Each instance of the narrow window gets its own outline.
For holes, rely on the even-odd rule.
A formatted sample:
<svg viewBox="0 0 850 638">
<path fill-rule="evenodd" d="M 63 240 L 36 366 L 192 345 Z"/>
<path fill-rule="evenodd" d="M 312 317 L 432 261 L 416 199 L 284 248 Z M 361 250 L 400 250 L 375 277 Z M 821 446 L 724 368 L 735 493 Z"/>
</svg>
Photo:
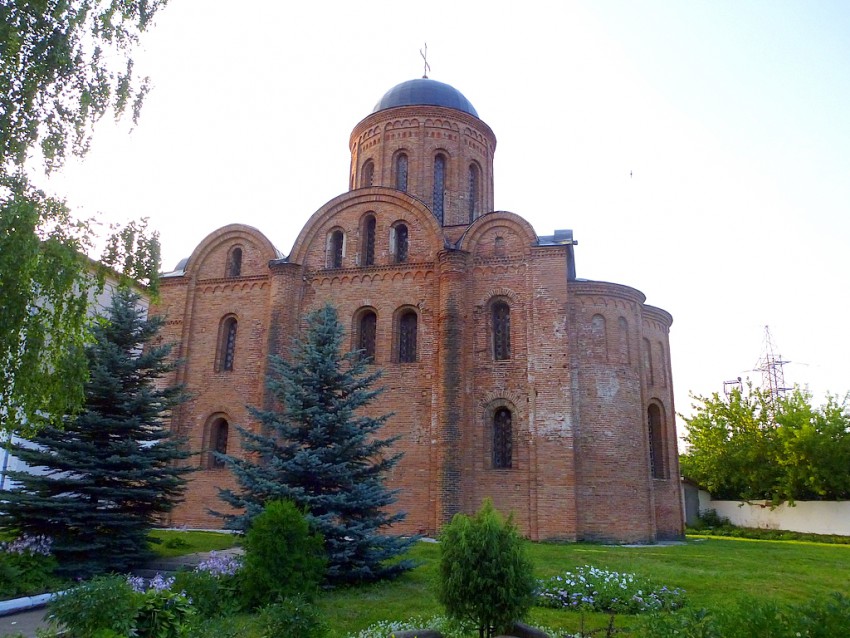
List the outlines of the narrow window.
<svg viewBox="0 0 850 638">
<path fill-rule="evenodd" d="M 241 247 L 234 247 L 230 252 L 227 262 L 226 277 L 232 278 L 241 276 L 242 255 L 242 251 Z"/>
<path fill-rule="evenodd" d="M 362 174 L 361 183 L 361 187 L 370 187 L 373 185 L 374 175 L 374 163 L 372 160 L 368 160 L 364 165 Z"/>
<path fill-rule="evenodd" d="M 443 223 L 444 213 L 445 174 L 446 166 L 446 159 L 444 155 L 439 154 L 435 156 L 434 163 L 433 200 L 433 212 L 441 224 Z"/>
<path fill-rule="evenodd" d="M 396 179 L 396 189 L 407 193 L 408 183 L 408 156 L 403 153 L 397 154 L 395 167 Z"/>
<path fill-rule="evenodd" d="M 664 346 L 659 340 L 658 344 L 658 364 L 659 374 L 661 382 L 662 387 L 667 387 L 667 378 L 666 371 L 667 367 Z"/>
<path fill-rule="evenodd" d="M 399 317 L 398 356 L 399 363 L 411 363 L 416 361 L 417 333 L 417 326 L 418 320 L 417 315 L 414 311 L 410 310 L 405 312 Z"/>
<path fill-rule="evenodd" d="M 505 242 L 503 237 L 497 236 L 494 241 L 494 255 L 497 257 L 505 257 Z"/>
<path fill-rule="evenodd" d="M 375 248 L 376 226 L 376 220 L 374 216 L 370 215 L 365 218 L 363 229 L 363 266 L 370 266 L 375 264 Z"/>
<path fill-rule="evenodd" d="M 228 317 L 223 322 L 220 334 L 218 368 L 219 372 L 226 371 L 228 372 L 233 370 L 237 329 L 237 319 L 234 317 Z"/>
<path fill-rule="evenodd" d="M 396 263 L 403 263 L 408 260 L 409 246 L 409 236 L 408 227 L 404 223 L 394 226 L 394 232 L 395 242 L 394 251 L 395 259 Z"/>
<path fill-rule="evenodd" d="M 618 351 L 619 363 L 624 364 L 630 364 L 631 362 L 628 329 L 628 322 L 624 317 L 620 316 L 618 319 Z"/>
<path fill-rule="evenodd" d="M 476 164 L 471 164 L 469 168 L 468 183 L 468 205 L 469 222 L 473 221 L 479 205 L 479 194 L 480 170 Z"/>
<path fill-rule="evenodd" d="M 358 347 L 361 352 L 363 359 L 371 363 L 374 362 L 376 347 L 376 329 L 377 321 L 376 314 L 371 311 L 367 311 L 361 317 L 359 324 L 359 340 Z"/>
<path fill-rule="evenodd" d="M 329 247 L 329 255 L 328 264 L 330 268 L 342 268 L 344 237 L 342 231 L 336 230 L 331 233 Z"/>
<path fill-rule="evenodd" d="M 591 323 L 592 355 L 597 362 L 607 362 L 608 357 L 607 327 L 605 318 L 600 314 L 595 314 L 592 318 Z"/>
<path fill-rule="evenodd" d="M 493 352 L 493 356 L 496 361 L 509 360 L 511 356 L 510 351 L 510 308 L 508 304 L 503 301 L 497 301 L 492 306 L 491 312 L 492 318 Z"/>
<path fill-rule="evenodd" d="M 492 464 L 494 469 L 510 469 L 512 466 L 512 415 L 510 410 L 504 407 L 500 407 L 494 414 L 492 427 L 493 441 L 493 451 Z"/>
<path fill-rule="evenodd" d="M 662 479 L 667 478 L 667 474 L 663 448 L 663 428 L 661 416 L 661 411 L 658 405 L 651 404 L 648 409 L 648 425 L 649 447 L 651 476 L 656 479 Z"/>
<path fill-rule="evenodd" d="M 654 374 L 650 340 L 643 338 L 643 347 L 644 349 L 643 353 L 645 377 L 649 385 L 654 385 Z"/>
<path fill-rule="evenodd" d="M 215 468 L 221 468 L 225 466 L 225 461 L 217 455 L 227 455 L 227 450 L 229 431 L 229 425 L 226 419 L 220 418 L 213 423 L 210 434 L 211 450 L 209 466 Z"/>
</svg>

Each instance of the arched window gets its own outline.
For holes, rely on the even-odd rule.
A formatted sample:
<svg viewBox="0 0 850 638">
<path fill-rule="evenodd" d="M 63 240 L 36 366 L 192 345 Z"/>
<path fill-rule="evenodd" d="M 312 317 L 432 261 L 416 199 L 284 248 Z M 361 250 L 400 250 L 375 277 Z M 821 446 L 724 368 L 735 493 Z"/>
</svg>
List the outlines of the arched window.
<svg viewBox="0 0 850 638">
<path fill-rule="evenodd" d="M 371 311 L 366 311 L 360 317 L 358 329 L 358 349 L 362 351 L 361 354 L 362 358 L 370 363 L 375 361 L 376 343 L 376 334 L 377 318 L 375 312 Z"/>
<path fill-rule="evenodd" d="M 591 330 L 591 338 L 592 356 L 596 362 L 607 362 L 608 356 L 607 327 L 605 318 L 600 314 L 596 314 L 592 316 L 590 328 Z"/>
<path fill-rule="evenodd" d="M 510 337 L 510 307 L 505 301 L 496 301 L 491 307 L 492 334 L 493 344 L 493 356 L 495 361 L 508 360 L 511 358 Z"/>
<path fill-rule="evenodd" d="M 242 256 L 242 248 L 237 246 L 237 247 L 232 248 L 228 256 L 225 276 L 231 278 L 241 276 Z"/>
<path fill-rule="evenodd" d="M 403 312 L 399 318 L 398 327 L 398 361 L 401 363 L 409 363 L 416 362 L 417 358 L 417 330 L 418 318 L 416 312 L 412 310 L 408 310 Z"/>
<path fill-rule="evenodd" d="M 329 237 L 328 254 L 328 268 L 342 268 L 344 249 L 344 236 L 342 230 L 334 230 Z"/>
<path fill-rule="evenodd" d="M 442 225 L 444 214 L 445 178 L 446 174 L 446 159 L 444 155 L 439 154 L 434 157 L 433 197 L 433 212 Z"/>
<path fill-rule="evenodd" d="M 621 315 L 618 319 L 618 351 L 619 363 L 624 364 L 631 364 L 631 359 L 628 329 L 628 321 L 623 317 Z"/>
<path fill-rule="evenodd" d="M 233 370 L 235 351 L 235 346 L 237 331 L 237 317 L 229 316 L 222 321 L 219 336 L 219 344 L 217 360 L 217 372 L 228 372 Z"/>
<path fill-rule="evenodd" d="M 212 468 L 221 468 L 225 466 L 225 461 L 216 454 L 227 454 L 228 447 L 229 425 L 226 419 L 222 418 L 218 418 L 211 424 L 209 439 L 210 443 L 209 447 L 210 451 L 208 466 Z"/>
<path fill-rule="evenodd" d="M 492 467 L 495 469 L 510 469 L 512 466 L 512 415 L 510 410 L 505 407 L 499 407 L 493 415 L 492 430 Z"/>
<path fill-rule="evenodd" d="M 643 357 L 645 377 L 649 385 L 654 385 L 654 373 L 650 340 L 643 338 Z"/>
<path fill-rule="evenodd" d="M 404 153 L 400 153 L 396 156 L 395 167 L 396 189 L 407 193 L 408 183 L 408 156 Z"/>
<path fill-rule="evenodd" d="M 659 341 L 657 344 L 658 348 L 658 367 L 660 380 L 662 387 L 667 387 L 667 376 L 666 371 L 667 367 L 665 354 L 664 347 L 663 343 Z"/>
<path fill-rule="evenodd" d="M 647 409 L 649 447 L 651 476 L 656 479 L 663 479 L 668 478 L 664 452 L 664 446 L 663 425 L 661 411 L 659 406 L 653 403 Z"/>
<path fill-rule="evenodd" d="M 480 202 L 480 170 L 477 164 L 472 163 L 469 167 L 468 182 L 468 205 L 469 222 L 474 221 Z"/>
<path fill-rule="evenodd" d="M 367 267 L 375 264 L 376 218 L 372 215 L 368 215 L 364 220 L 363 226 L 362 249 L 362 265 Z"/>
<path fill-rule="evenodd" d="M 408 260 L 409 252 L 409 233 L 407 225 L 402 222 L 393 226 L 392 235 L 392 251 L 395 263 L 403 263 Z"/>
<path fill-rule="evenodd" d="M 365 188 L 373 186 L 374 176 L 374 171 L 375 169 L 373 160 L 368 160 L 363 166 L 361 181 L 361 187 Z"/>
</svg>

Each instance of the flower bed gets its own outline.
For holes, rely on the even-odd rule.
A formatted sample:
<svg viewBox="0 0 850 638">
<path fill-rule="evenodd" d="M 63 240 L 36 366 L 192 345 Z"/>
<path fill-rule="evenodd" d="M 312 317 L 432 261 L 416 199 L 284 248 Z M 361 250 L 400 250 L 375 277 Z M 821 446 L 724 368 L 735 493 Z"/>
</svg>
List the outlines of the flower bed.
<svg viewBox="0 0 850 638">
<path fill-rule="evenodd" d="M 678 588 L 671 589 L 665 586 L 657 587 L 648 580 L 632 574 L 605 570 L 585 565 L 577 569 L 539 582 L 537 597 L 537 604 L 542 607 L 572 609 L 583 609 L 602 612 L 632 614 L 650 611 L 673 610 L 682 607 L 685 603 L 685 590 Z"/>
</svg>

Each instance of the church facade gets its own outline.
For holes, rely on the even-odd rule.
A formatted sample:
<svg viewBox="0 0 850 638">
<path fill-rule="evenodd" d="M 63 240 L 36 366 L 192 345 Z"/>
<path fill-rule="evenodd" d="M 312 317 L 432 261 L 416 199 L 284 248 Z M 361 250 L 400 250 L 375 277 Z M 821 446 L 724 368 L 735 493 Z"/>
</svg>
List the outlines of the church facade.
<svg viewBox="0 0 850 638">
<path fill-rule="evenodd" d="M 246 406 L 266 406 L 265 383 L 268 356 L 286 352 L 308 313 L 330 301 L 343 321 L 351 349 L 360 349 L 383 373 L 384 392 L 370 408 L 375 415 L 393 413 L 379 436 L 399 436 L 394 448 L 405 455 L 388 477 L 389 487 L 400 489 L 396 506 L 408 514 L 396 532 L 435 534 L 457 512 L 473 513 L 488 496 L 501 511 L 512 511 L 523 533 L 533 539 L 645 542 L 682 536 L 683 528 L 668 334 L 673 319 L 666 311 L 647 305 L 643 294 L 629 286 L 577 278 L 571 230 L 539 237 L 527 221 L 513 213 L 493 210 L 493 163 L 496 138 L 463 94 L 448 85 L 423 77 L 392 88 L 351 132 L 350 190 L 328 202 L 308 219 L 288 256 L 283 256 L 259 230 L 236 223 L 212 232 L 175 271 L 164 276 L 157 311 L 168 319 L 161 338 L 178 343 L 177 356 L 184 361 L 173 380 L 184 384 L 191 399 L 172 415 L 171 429 L 187 438 L 199 470 L 192 475 L 186 499 L 172 514 L 171 524 L 210 528 L 222 525 L 208 510 L 223 510 L 217 489 L 234 486 L 231 475 L 210 452 L 242 453 L 236 426 L 258 428 Z"/>
</svg>

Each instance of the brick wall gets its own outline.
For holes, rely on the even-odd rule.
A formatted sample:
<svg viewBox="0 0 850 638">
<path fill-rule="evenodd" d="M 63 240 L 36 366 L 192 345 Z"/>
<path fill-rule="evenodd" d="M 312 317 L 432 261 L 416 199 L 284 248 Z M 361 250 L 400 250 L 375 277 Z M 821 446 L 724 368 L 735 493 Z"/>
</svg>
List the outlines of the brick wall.
<svg viewBox="0 0 850 638">
<path fill-rule="evenodd" d="M 503 212 L 479 214 L 492 208 L 494 136 L 487 125 L 468 114 L 438 107 L 401 107 L 367 116 L 352 133 L 351 191 L 331 200 L 308 219 L 286 261 L 258 230 L 234 224 L 214 232 L 198 246 L 183 272 L 164 278 L 158 311 L 168 316 L 163 338 L 176 342 L 184 364 L 172 380 L 183 383 L 192 398 L 174 414 L 171 427 L 188 438 L 198 470 L 192 477 L 186 501 L 175 510 L 172 523 L 213 528 L 222 523 L 206 510 L 223 508 L 217 490 L 234 485 L 226 470 L 208 466 L 212 422 L 223 417 L 230 425 L 227 452 L 241 455 L 235 424 L 256 428 L 246 406 L 269 407 L 264 385 L 268 355 L 283 353 L 302 330 L 305 314 L 329 302 L 336 306 L 349 336 L 347 347 L 357 348 L 358 315 L 367 309 L 377 315 L 375 366 L 383 370 L 383 392 L 368 409 L 374 415 L 392 414 L 379 436 L 399 438 L 394 448 L 405 455 L 387 478 L 389 487 L 400 490 L 395 508 L 409 514 L 397 531 L 433 534 L 457 512 L 473 513 L 487 496 L 503 511 L 513 511 L 522 532 L 534 539 L 645 541 L 682 534 L 668 330 L 673 319 L 665 311 L 645 305 L 642 293 L 618 284 L 568 280 L 567 245 L 541 245 L 533 228 L 519 216 Z M 432 213 L 433 155 L 439 151 L 448 157 L 444 227 Z M 510 468 L 494 467 L 494 417 L 500 409 L 510 410 Z M 399 315 L 412 310 L 417 318 L 416 361 L 399 363 Z M 495 360 L 493 303 L 509 305 L 509 357 Z M 482 207 L 469 225 L 468 168 L 473 161 L 481 167 Z M 232 370 L 222 370 L 223 319 L 239 322 Z M 408 154 L 409 192 L 394 191 L 394 158 L 400 150 Z M 374 264 L 365 266 L 366 218 L 375 216 Z M 409 243 L 406 261 L 399 263 L 396 240 L 399 223 L 407 226 Z M 656 444 L 651 446 L 647 417 L 650 406 L 661 414 Z M 341 267 L 332 267 L 332 234 L 343 233 Z M 373 186 L 359 189 L 364 161 L 375 162 Z M 243 251 L 240 275 L 231 277 L 227 266 L 235 247 Z M 650 453 L 655 450 L 664 472 L 653 478 Z"/>
</svg>

